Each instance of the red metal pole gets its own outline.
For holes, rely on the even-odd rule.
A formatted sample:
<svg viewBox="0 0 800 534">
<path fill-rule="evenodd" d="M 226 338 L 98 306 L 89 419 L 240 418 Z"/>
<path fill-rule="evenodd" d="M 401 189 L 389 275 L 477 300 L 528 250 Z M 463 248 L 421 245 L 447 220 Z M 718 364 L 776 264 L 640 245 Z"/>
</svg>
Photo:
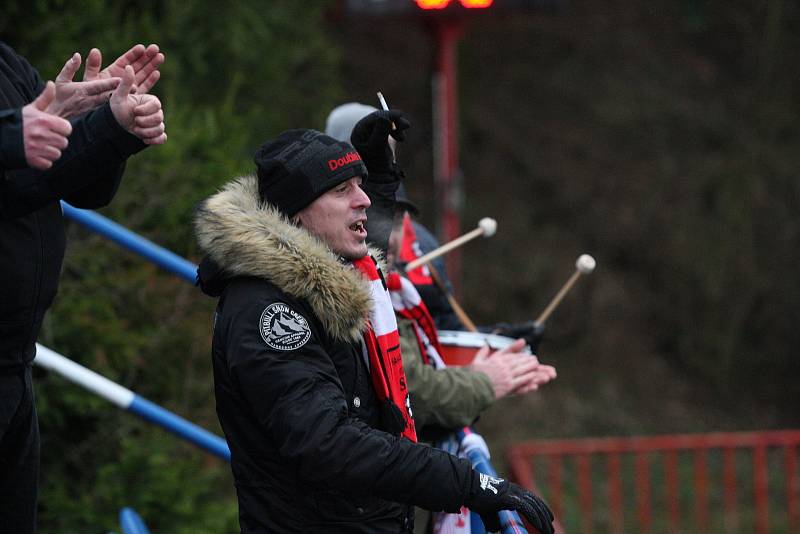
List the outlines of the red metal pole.
<svg viewBox="0 0 800 534">
<path fill-rule="evenodd" d="M 754 496 L 756 511 L 756 519 L 755 532 L 758 534 L 767 534 L 769 529 L 768 508 L 767 456 L 766 445 L 757 445 L 754 450 L 753 459 L 753 464 Z"/>
<path fill-rule="evenodd" d="M 728 447 L 723 450 L 723 473 L 724 495 L 724 520 L 726 528 L 731 531 L 738 530 L 737 486 L 735 459 L 736 449 Z"/>
<path fill-rule="evenodd" d="M 698 449 L 694 451 L 694 474 L 695 496 L 695 518 L 697 527 L 699 532 L 705 532 L 708 524 L 708 488 L 707 457 L 707 449 Z"/>
<path fill-rule="evenodd" d="M 668 511 L 670 528 L 674 531 L 678 531 L 682 526 L 680 523 L 680 503 L 678 493 L 678 452 L 675 450 L 667 450 L 664 454 L 664 463 L 667 507 Z"/>
<path fill-rule="evenodd" d="M 593 521 L 592 504 L 592 489 L 591 466 L 590 455 L 582 454 L 577 457 L 576 463 L 577 467 L 579 498 L 579 502 L 581 510 L 581 529 L 585 534 L 589 534 L 592 530 Z"/>
<path fill-rule="evenodd" d="M 613 452 L 608 454 L 607 463 L 608 463 L 607 470 L 609 489 L 609 501 L 612 532 L 615 534 L 620 534 L 624 531 L 623 524 L 623 498 L 620 454 Z"/>
<path fill-rule="evenodd" d="M 635 482 L 636 497 L 640 528 L 640 533 L 649 533 L 652 519 L 651 510 L 650 470 L 647 452 L 642 451 L 635 454 L 634 472 Z"/>
<path fill-rule="evenodd" d="M 795 533 L 800 525 L 798 515 L 798 493 L 797 489 L 798 483 L 797 471 L 796 450 L 795 446 L 786 446 L 784 449 L 784 461 L 785 465 L 787 510 L 789 518 L 789 524 Z"/>
<path fill-rule="evenodd" d="M 433 96 L 434 156 L 434 174 L 436 199 L 439 216 L 437 226 L 438 236 L 443 243 L 451 241 L 460 235 L 460 215 L 462 200 L 461 174 L 459 168 L 458 155 L 457 62 L 456 54 L 458 40 L 463 26 L 456 21 L 445 21 L 436 25 L 437 57 L 432 86 Z M 455 296 L 460 295 L 460 251 L 456 249 L 448 254 L 446 262 L 448 276 L 452 284 Z"/>
</svg>

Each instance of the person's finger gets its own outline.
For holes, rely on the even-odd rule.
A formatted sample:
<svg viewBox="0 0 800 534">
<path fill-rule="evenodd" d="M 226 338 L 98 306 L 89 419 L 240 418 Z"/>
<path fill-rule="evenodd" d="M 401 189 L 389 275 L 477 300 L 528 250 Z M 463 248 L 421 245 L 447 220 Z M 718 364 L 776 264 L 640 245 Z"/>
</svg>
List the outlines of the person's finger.
<svg viewBox="0 0 800 534">
<path fill-rule="evenodd" d="M 133 69 L 130 65 L 126 66 L 120 83 L 116 89 L 112 94 L 111 99 L 118 101 L 121 99 L 126 99 L 133 87 L 134 75 Z"/>
<path fill-rule="evenodd" d="M 161 108 L 161 102 L 157 97 L 151 96 L 146 97 L 141 97 L 142 102 L 135 107 L 133 111 L 135 115 L 140 116 L 146 116 L 151 115 L 158 112 Z"/>
<path fill-rule="evenodd" d="M 61 150 L 49 144 L 45 146 L 40 150 L 40 156 L 50 160 L 50 161 L 54 161 L 58 160 L 61 156 Z"/>
<path fill-rule="evenodd" d="M 163 122 L 155 126 L 147 128 L 142 128 L 138 127 L 134 129 L 134 134 L 141 139 L 154 138 L 159 136 L 166 131 Z"/>
<path fill-rule="evenodd" d="M 86 81 L 91 81 L 98 78 L 102 62 L 102 54 L 98 48 L 92 48 L 86 58 L 83 80 Z"/>
<path fill-rule="evenodd" d="M 58 131 L 51 127 L 46 133 L 42 134 L 42 139 L 44 143 L 48 146 L 52 146 L 56 149 L 61 150 L 65 149 L 68 145 L 68 140 L 66 135 Z"/>
<path fill-rule="evenodd" d="M 46 170 L 52 167 L 52 161 L 42 157 L 34 156 L 27 159 L 29 165 L 33 168 L 39 170 Z"/>
<path fill-rule="evenodd" d="M 81 57 L 79 53 L 75 52 L 70 59 L 67 60 L 55 80 L 56 83 L 66 83 L 72 81 L 81 64 Z"/>
<path fill-rule="evenodd" d="M 142 57 L 146 53 L 146 48 L 141 44 L 136 44 L 114 61 L 112 65 L 118 69 L 123 69 L 128 65 L 135 65 Z"/>
<path fill-rule="evenodd" d="M 157 112 L 147 115 L 135 115 L 134 121 L 136 126 L 142 128 L 148 128 L 156 126 L 163 123 L 163 111 L 159 110 Z"/>
<path fill-rule="evenodd" d="M 487 360 L 490 353 L 490 348 L 487 344 L 482 347 L 477 352 L 474 358 L 472 363 L 479 363 Z"/>
<path fill-rule="evenodd" d="M 507 353 L 518 353 L 524 349 L 525 345 L 525 339 L 518 339 L 513 342 L 507 346 L 499 350 L 498 353 L 506 354 Z"/>
<path fill-rule="evenodd" d="M 128 63 L 135 69 L 133 70 L 137 72 L 150 63 L 154 61 L 159 54 L 159 47 L 155 44 L 151 44 L 146 47 L 142 45 L 136 45 L 141 47 L 141 53 L 135 58 Z"/>
<path fill-rule="evenodd" d="M 139 82 L 136 90 L 137 94 L 147 94 L 158 81 L 160 78 L 161 74 L 159 70 L 152 70 L 146 78 Z"/>
<path fill-rule="evenodd" d="M 39 96 L 35 99 L 33 103 L 35 108 L 41 111 L 43 111 L 48 107 L 55 97 L 55 83 L 49 80 L 46 84 L 45 88 Z"/>
<path fill-rule="evenodd" d="M 164 133 L 159 136 L 155 138 L 151 138 L 143 139 L 143 142 L 148 145 L 157 145 L 164 144 L 167 140 L 167 135 L 168 134 Z"/>
<path fill-rule="evenodd" d="M 86 95 L 91 96 L 100 95 L 105 97 L 108 92 L 117 88 L 121 82 L 121 78 L 115 77 L 110 78 L 104 78 L 93 80 L 94 81 L 78 82 L 83 84 L 82 87 Z"/>
</svg>

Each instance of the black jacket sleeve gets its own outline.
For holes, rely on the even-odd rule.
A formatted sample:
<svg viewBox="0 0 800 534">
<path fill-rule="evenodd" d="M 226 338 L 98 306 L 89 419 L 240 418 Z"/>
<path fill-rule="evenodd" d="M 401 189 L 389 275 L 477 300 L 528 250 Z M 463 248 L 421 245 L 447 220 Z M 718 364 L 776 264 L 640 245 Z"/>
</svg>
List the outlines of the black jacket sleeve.
<svg viewBox="0 0 800 534">
<path fill-rule="evenodd" d="M 44 172 L 29 169 L 13 172 L 6 172 L 0 195 L 0 218 L 8 219 L 25 215 L 62 198 L 82 208 L 95 208 L 104 206 L 112 199 L 121 181 L 125 159 L 143 149 L 146 145 L 123 129 L 115 120 L 108 104 L 92 111 L 73 122 L 73 131 L 69 139 L 69 146 L 52 168 Z"/>
<path fill-rule="evenodd" d="M 23 168 L 28 165 L 25 158 L 22 125 L 21 107 L 14 109 L 0 110 L 0 173 L 6 170 Z"/>
<path fill-rule="evenodd" d="M 116 191 L 122 176 L 125 160 L 146 147 L 143 142 L 123 129 L 114 118 L 109 105 L 105 104 L 72 121 L 73 131 L 69 138 L 69 145 L 57 162 L 47 172 L 27 168 L 15 171 L 0 170 L 4 174 L 0 183 L 0 220 L 20 217 L 60 199 L 64 199 L 78 207 L 95 208 L 108 204 Z M 36 70 L 23 58 L 4 43 L 0 43 L 0 61 L 6 74 L 0 78 L 0 106 L 11 108 L 25 105 L 35 99 L 44 88 L 44 83 Z M 20 136 L 15 158 L 19 158 L 20 149 L 24 161 L 24 150 Z M 20 132 L 22 123 L 20 118 L 19 124 Z"/>
<path fill-rule="evenodd" d="M 268 346 L 259 329 L 261 314 L 271 302 L 261 299 L 252 299 L 236 307 L 235 315 L 224 320 L 230 329 L 226 348 L 232 379 L 252 407 L 260 425 L 284 458 L 300 466 L 299 476 L 316 485 L 354 495 L 367 494 L 393 501 L 414 504 L 433 510 L 458 511 L 466 498 L 472 470 L 469 463 L 443 452 L 373 428 L 349 414 L 347 402 L 334 365 L 313 330 L 310 339 L 296 350 L 280 351 Z"/>
</svg>

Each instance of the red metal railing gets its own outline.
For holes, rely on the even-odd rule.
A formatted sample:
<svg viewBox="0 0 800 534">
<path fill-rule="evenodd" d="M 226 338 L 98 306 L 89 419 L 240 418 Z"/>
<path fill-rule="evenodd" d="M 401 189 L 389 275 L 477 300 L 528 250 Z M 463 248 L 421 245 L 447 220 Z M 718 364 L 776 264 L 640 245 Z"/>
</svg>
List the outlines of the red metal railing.
<svg viewBox="0 0 800 534">
<path fill-rule="evenodd" d="M 543 494 L 566 529 L 583 533 L 596 532 L 726 532 L 776 532 L 800 532 L 800 483 L 797 466 L 800 430 L 745 433 L 723 433 L 645 437 L 533 441 L 514 445 L 507 450 L 511 476 L 524 486 L 534 488 Z"/>
</svg>

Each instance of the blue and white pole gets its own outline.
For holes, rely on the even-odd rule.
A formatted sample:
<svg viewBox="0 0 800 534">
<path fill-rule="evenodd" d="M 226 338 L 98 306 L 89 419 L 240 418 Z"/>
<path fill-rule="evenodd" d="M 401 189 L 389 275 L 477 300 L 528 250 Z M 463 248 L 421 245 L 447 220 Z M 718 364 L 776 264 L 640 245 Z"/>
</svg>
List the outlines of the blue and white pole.
<svg viewBox="0 0 800 534">
<path fill-rule="evenodd" d="M 106 399 L 119 407 L 135 414 L 163 428 L 221 458 L 230 461 L 230 450 L 225 440 L 214 434 L 159 406 L 89 369 L 37 343 L 37 353 L 34 363 L 62 375 L 69 380 Z"/>
<path fill-rule="evenodd" d="M 497 474 L 483 448 L 479 446 L 469 446 L 470 439 L 467 436 L 474 435 L 474 431 L 469 427 L 465 427 L 457 432 L 458 441 L 462 444 L 462 449 L 476 470 L 497 478 Z M 504 510 L 499 512 L 501 529 L 502 534 L 527 534 L 527 530 L 517 512 L 513 511 Z M 472 533 L 485 532 L 485 529 L 478 515 L 473 513 L 472 516 Z"/>
<path fill-rule="evenodd" d="M 127 229 L 123 226 L 93 211 L 76 208 L 62 201 L 61 205 L 65 216 L 85 226 L 91 230 L 113 241 L 165 269 L 194 284 L 196 279 L 197 265 Z"/>
<path fill-rule="evenodd" d="M 120 511 L 119 518 L 122 531 L 123 534 L 150 534 L 141 517 L 130 507 L 125 507 Z"/>
</svg>

